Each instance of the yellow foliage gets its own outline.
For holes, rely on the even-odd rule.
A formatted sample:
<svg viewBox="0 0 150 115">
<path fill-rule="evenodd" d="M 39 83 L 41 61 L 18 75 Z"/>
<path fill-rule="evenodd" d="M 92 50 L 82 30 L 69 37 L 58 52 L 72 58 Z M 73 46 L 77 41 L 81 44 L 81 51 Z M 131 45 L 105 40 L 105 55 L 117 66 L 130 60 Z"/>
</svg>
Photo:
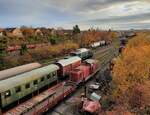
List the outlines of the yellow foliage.
<svg viewBox="0 0 150 115">
<path fill-rule="evenodd" d="M 144 33 L 137 33 L 137 36 L 133 37 L 129 42 L 127 45 L 128 48 L 129 46 L 129 48 L 141 46 L 150 45 L 150 34 Z"/>
<path fill-rule="evenodd" d="M 74 43 L 70 41 L 67 42 L 66 42 L 63 44 L 53 45 L 48 48 L 48 50 L 51 55 L 55 55 L 56 56 L 61 54 L 64 55 L 64 53 L 67 53 L 72 50 L 79 48 L 78 44 Z"/>
<path fill-rule="evenodd" d="M 149 40 L 148 35 L 143 34 L 143 33 L 139 35 L 130 40 L 122 54 L 118 57 L 116 62 L 114 66 L 112 74 L 113 74 L 113 81 L 116 85 L 116 89 L 114 92 L 114 96 L 121 96 L 127 93 L 128 90 L 133 88 L 136 84 L 143 84 L 150 79 L 150 44 Z M 150 87 L 150 84 L 149 85 Z"/>
</svg>

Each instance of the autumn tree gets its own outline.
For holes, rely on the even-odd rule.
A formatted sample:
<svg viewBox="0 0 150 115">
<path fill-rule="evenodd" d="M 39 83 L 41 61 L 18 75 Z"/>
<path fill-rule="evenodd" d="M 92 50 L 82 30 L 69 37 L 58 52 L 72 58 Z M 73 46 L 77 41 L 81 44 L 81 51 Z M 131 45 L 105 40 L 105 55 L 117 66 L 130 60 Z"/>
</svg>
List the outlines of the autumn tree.
<svg viewBox="0 0 150 115">
<path fill-rule="evenodd" d="M 7 46 L 7 37 L 2 36 L 4 37 L 2 37 L 1 35 L 0 40 L 0 56 L 3 56 L 6 50 Z"/>
<path fill-rule="evenodd" d="M 24 55 L 27 51 L 27 46 L 24 42 L 22 45 L 21 43 L 20 55 Z"/>
<path fill-rule="evenodd" d="M 5 36 L 1 37 L 0 38 L 0 68 L 2 68 L 3 67 L 5 62 L 4 61 L 4 57 L 6 53 L 7 43 L 7 37 L 3 37 Z"/>
<path fill-rule="evenodd" d="M 149 89 L 150 85 L 149 83 L 147 83 L 150 79 L 150 47 L 149 36 L 144 34 L 141 34 L 131 39 L 127 45 L 125 49 L 119 57 L 118 57 L 113 69 L 113 82 L 115 85 L 115 89 L 113 93 L 113 95 L 118 102 L 126 104 L 131 107 L 135 107 L 135 105 L 139 106 L 139 108 L 143 106 L 147 106 L 146 101 L 142 101 L 149 97 L 145 96 L 150 94 L 150 93 Z"/>
</svg>

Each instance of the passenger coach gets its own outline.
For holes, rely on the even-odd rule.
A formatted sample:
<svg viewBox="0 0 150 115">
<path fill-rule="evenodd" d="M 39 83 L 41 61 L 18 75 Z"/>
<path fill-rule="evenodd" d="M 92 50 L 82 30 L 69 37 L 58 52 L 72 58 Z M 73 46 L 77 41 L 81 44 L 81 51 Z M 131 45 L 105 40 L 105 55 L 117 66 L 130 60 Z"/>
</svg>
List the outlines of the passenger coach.
<svg viewBox="0 0 150 115">
<path fill-rule="evenodd" d="M 50 65 L 33 70 L 29 72 L 24 73 L 5 80 L 1 80 L 0 83 L 0 109 L 4 108 L 11 104 L 12 104 L 25 97 L 28 96 L 28 95 L 40 90 L 42 88 L 46 86 L 48 86 L 53 82 L 57 81 L 57 70 L 60 68 L 56 65 L 52 64 Z"/>
</svg>

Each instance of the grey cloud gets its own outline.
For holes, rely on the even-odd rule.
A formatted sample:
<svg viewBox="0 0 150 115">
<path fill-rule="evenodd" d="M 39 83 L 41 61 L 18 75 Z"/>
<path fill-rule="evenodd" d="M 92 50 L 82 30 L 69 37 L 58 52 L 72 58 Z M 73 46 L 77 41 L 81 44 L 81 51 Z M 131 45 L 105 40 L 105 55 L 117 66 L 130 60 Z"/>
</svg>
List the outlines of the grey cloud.
<svg viewBox="0 0 150 115">
<path fill-rule="evenodd" d="M 120 14 L 112 14 L 112 16 L 106 15 L 107 11 L 109 12 L 109 7 L 114 6 L 117 4 L 121 5 L 125 3 L 129 3 L 128 5 L 125 6 L 125 12 L 132 10 L 135 6 L 133 4 L 129 4 L 132 2 L 137 1 L 141 2 L 146 1 L 148 5 L 149 3 L 150 5 L 150 0 L 0 0 L 0 25 L 10 25 L 12 19 L 14 24 L 21 23 L 37 25 L 47 24 L 52 23 L 65 25 L 65 23 L 79 24 L 84 25 L 101 25 L 112 26 L 117 28 L 122 26 L 122 28 L 129 27 L 141 27 L 142 25 L 137 22 L 139 21 L 146 20 L 150 20 L 150 11 L 146 13 L 147 12 L 140 12 L 140 9 L 139 12 L 135 15 L 131 14 L 129 15 L 123 16 Z M 91 14 L 87 12 L 91 12 L 90 11 L 94 12 L 94 16 Z M 148 23 L 147 26 L 143 24 L 143 27 L 146 27 L 150 25 Z M 89 21 L 90 18 L 94 18 L 90 20 Z M 100 11 L 102 12 L 97 12 Z M 79 21 L 82 20 L 84 21 Z"/>
<path fill-rule="evenodd" d="M 87 23 L 96 23 L 94 24 L 103 23 L 116 23 L 114 24 L 119 23 L 135 22 L 145 20 L 146 20 L 150 19 L 150 13 L 146 13 L 142 14 L 135 15 L 125 16 L 119 16 L 121 17 L 117 16 L 109 18 L 101 19 L 97 19 L 85 21 L 82 22 L 85 23 L 83 22 Z"/>
</svg>

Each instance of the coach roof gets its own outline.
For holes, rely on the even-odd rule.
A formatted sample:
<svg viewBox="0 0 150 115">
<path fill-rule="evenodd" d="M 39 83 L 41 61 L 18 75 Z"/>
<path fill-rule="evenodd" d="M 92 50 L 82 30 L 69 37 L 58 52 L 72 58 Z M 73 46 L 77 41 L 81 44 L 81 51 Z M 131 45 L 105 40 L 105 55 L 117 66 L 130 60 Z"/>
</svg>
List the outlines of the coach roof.
<svg viewBox="0 0 150 115">
<path fill-rule="evenodd" d="M 65 66 L 69 65 L 76 62 L 81 61 L 81 58 L 77 56 L 74 56 L 70 57 L 60 60 L 57 62 L 55 63 L 58 64 L 59 64 L 64 67 Z"/>
<path fill-rule="evenodd" d="M 47 75 L 52 72 L 57 71 L 59 68 L 57 65 L 53 64 L 46 66 L 33 70 L 29 72 L 24 73 L 19 75 L 17 75 L 11 78 L 3 80 L 0 81 L 0 92 L 2 92 L 10 89 L 14 87 L 19 86 L 23 84 L 25 84 L 37 79 Z"/>
</svg>

